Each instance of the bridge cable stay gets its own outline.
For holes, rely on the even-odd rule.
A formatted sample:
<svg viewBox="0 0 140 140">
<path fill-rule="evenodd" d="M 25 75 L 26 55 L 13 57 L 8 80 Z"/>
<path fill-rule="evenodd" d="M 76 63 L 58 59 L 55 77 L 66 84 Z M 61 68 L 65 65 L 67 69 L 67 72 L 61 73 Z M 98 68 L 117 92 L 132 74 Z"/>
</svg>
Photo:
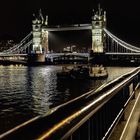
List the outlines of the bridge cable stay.
<svg viewBox="0 0 140 140">
<path fill-rule="evenodd" d="M 114 35 L 106 29 L 104 28 L 105 33 L 114 41 L 119 45 L 123 47 L 123 49 L 125 48 L 125 49 L 133 52 L 140 53 L 140 48 L 137 47 L 129 44 L 123 41 Z M 123 51 L 125 50 L 121 50 L 121 52 L 125 52 Z M 113 43 L 112 42 L 112 44 L 113 44 Z M 119 48 L 118 47 L 118 49 L 119 49 Z"/>
<path fill-rule="evenodd" d="M 31 43 L 32 45 L 32 40 L 31 40 L 25 44 L 20 48 L 15 50 L 12 50 L 12 53 L 16 54 L 17 52 L 17 54 L 21 52 L 24 53 L 22 52 L 27 53 L 25 52 L 28 47 L 30 47 Z"/>
<path fill-rule="evenodd" d="M 109 36 L 111 36 L 109 37 L 117 42 L 115 43 L 119 43 L 120 41 L 120 43 L 130 47 L 131 48 L 135 49 L 136 50 L 140 50 L 140 48 L 136 47 L 125 42 L 121 40 L 117 37 L 108 31 L 109 30 L 104 29 L 105 33 Z"/>
<path fill-rule="evenodd" d="M 26 47 L 29 47 L 32 43 L 32 39 L 30 39 L 30 38 L 32 34 L 32 32 L 30 32 L 27 36 L 22 39 L 19 44 L 14 45 L 14 46 L 7 50 L 5 50 L 2 52 L 1 53 L 1 54 L 5 54 L 16 53 L 20 52 L 26 49 L 28 48 Z M 29 40 L 29 41 L 28 42 L 28 40 Z M 26 43 L 26 44 L 25 45 L 25 43 Z"/>
<path fill-rule="evenodd" d="M 27 36 L 22 39 L 19 44 L 14 45 L 14 46 L 7 50 L 2 51 L 4 52 L 8 52 L 8 51 L 16 49 L 19 45 L 20 47 L 25 41 L 26 43 L 27 38 L 28 40 L 29 38 L 32 34 L 32 32 L 30 32 Z"/>
<path fill-rule="evenodd" d="M 115 51 L 114 48 L 115 47 L 117 46 L 115 45 L 114 44 L 115 41 L 117 43 L 119 47 L 117 49 L 116 53 L 119 52 L 128 52 L 128 49 L 131 53 L 131 51 L 136 52 L 140 52 L 135 49 L 133 49 L 129 47 L 123 43 L 121 42 L 116 38 L 113 38 L 115 37 L 110 34 L 106 34 L 110 37 L 111 41 L 110 40 L 111 44 L 107 46 L 109 47 L 108 52 L 111 52 L 109 51 L 114 52 Z"/>
</svg>

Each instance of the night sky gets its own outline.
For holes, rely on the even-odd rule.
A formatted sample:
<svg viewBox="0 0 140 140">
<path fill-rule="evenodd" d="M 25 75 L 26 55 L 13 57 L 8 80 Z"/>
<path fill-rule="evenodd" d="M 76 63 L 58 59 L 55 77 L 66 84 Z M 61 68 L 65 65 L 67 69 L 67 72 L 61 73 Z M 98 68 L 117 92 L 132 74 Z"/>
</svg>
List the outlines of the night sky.
<svg viewBox="0 0 140 140">
<path fill-rule="evenodd" d="M 43 12 L 44 15 L 48 14 L 49 18 L 49 23 L 50 25 L 55 24 L 62 24 L 85 23 L 90 23 L 90 21 L 92 13 L 92 9 L 97 9 L 97 6 L 99 2 L 103 8 L 107 11 L 107 28 L 114 34 L 126 41 L 135 45 L 140 46 L 140 5 L 138 0 L 115 0 L 92 0 L 92 2 L 89 0 L 79 0 L 81 1 L 75 0 L 21 0 L 1 0 L 0 5 L 0 37 L 5 36 L 11 36 L 18 40 L 22 39 L 26 34 L 30 32 L 31 28 L 31 26 L 32 14 L 37 12 L 37 10 L 41 8 Z"/>
</svg>

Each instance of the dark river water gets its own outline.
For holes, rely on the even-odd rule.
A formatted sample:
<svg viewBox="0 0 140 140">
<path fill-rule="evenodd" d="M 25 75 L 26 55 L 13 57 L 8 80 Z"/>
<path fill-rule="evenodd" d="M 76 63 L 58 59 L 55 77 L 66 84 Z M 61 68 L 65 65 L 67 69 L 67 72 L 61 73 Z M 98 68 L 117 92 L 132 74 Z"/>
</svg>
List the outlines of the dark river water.
<svg viewBox="0 0 140 140">
<path fill-rule="evenodd" d="M 107 79 L 101 80 L 84 80 L 69 82 L 71 81 L 59 81 L 57 78 L 56 73 L 61 70 L 61 66 L 45 66 L 31 67 L 19 65 L 15 65 L 5 66 L 0 65 L 0 134 L 33 117 L 44 114 L 45 113 L 51 108 L 61 104 L 73 98 L 83 94 L 88 91 L 92 89 L 96 89 L 104 83 L 112 80 L 121 75 L 130 71 L 135 68 L 121 67 L 109 67 L 107 68 L 109 73 L 109 75 Z"/>
</svg>

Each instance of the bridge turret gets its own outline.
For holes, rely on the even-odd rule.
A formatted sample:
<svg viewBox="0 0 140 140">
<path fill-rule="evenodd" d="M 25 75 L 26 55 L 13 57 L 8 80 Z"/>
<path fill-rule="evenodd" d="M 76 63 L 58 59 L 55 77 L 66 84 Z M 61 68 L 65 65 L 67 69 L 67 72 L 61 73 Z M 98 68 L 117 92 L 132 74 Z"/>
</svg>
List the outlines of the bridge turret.
<svg viewBox="0 0 140 140">
<path fill-rule="evenodd" d="M 49 52 L 48 41 L 48 37 L 49 33 L 47 29 L 48 25 L 48 16 L 46 16 L 46 20 L 45 18 L 42 28 L 42 47 L 45 53 L 48 53 Z"/>
<path fill-rule="evenodd" d="M 38 15 L 36 17 L 34 14 L 35 19 L 32 21 L 33 37 L 33 47 L 32 52 L 35 53 L 46 53 L 48 50 L 48 32 L 46 28 L 47 25 L 48 27 L 48 16 L 45 17 L 47 18 L 44 18 L 42 12 L 40 8 Z"/>
<path fill-rule="evenodd" d="M 48 16 L 46 14 L 46 18 L 44 23 L 47 27 L 48 25 Z"/>
<path fill-rule="evenodd" d="M 32 22 L 33 37 L 33 44 L 32 53 L 42 53 L 41 38 L 41 33 L 42 23 L 41 19 L 37 18 L 35 18 Z"/>
<path fill-rule="evenodd" d="M 101 8 L 100 9 L 100 5 L 98 8 L 98 11 L 94 13 L 94 16 L 92 16 L 92 49 L 94 53 L 104 53 L 104 49 L 105 35 L 104 36 L 103 28 L 107 27 L 106 26 L 106 14 L 105 10 L 104 13 Z"/>
<path fill-rule="evenodd" d="M 39 11 L 39 18 L 42 24 L 44 24 L 44 19 L 41 8 Z"/>
<path fill-rule="evenodd" d="M 36 18 L 32 20 L 32 26 L 33 42 L 33 46 L 31 51 L 31 55 L 29 55 L 29 62 L 34 62 L 32 63 L 37 62 L 45 62 L 45 56 L 44 51 L 45 53 L 42 43 L 42 25 L 43 25 L 45 20 L 44 19 L 43 14 L 42 16 L 42 12 L 40 9 L 39 12 L 36 17 L 35 15 L 34 17 Z"/>
</svg>

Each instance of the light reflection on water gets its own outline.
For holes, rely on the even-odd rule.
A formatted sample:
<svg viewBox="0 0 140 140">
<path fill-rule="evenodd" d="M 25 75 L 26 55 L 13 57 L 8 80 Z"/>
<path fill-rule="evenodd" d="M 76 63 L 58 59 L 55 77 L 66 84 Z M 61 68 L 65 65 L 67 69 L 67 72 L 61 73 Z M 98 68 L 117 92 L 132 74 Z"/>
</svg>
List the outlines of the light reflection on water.
<svg viewBox="0 0 140 140">
<path fill-rule="evenodd" d="M 65 102 L 86 92 L 92 89 L 95 89 L 104 83 L 113 79 L 120 75 L 125 73 L 133 69 L 134 68 L 128 68 L 110 67 L 108 68 L 109 74 L 109 75 L 108 79 L 104 80 L 92 80 L 68 81 L 59 81 L 56 76 L 57 71 L 58 71 L 62 70 L 60 66 L 46 66 L 30 67 L 18 65 L 14 66 L 13 65 L 9 66 L 0 66 L 0 133 L 1 133 L 11 128 L 20 123 L 25 121 L 34 116 L 43 114 L 47 112 L 49 108 L 53 107 Z"/>
</svg>

